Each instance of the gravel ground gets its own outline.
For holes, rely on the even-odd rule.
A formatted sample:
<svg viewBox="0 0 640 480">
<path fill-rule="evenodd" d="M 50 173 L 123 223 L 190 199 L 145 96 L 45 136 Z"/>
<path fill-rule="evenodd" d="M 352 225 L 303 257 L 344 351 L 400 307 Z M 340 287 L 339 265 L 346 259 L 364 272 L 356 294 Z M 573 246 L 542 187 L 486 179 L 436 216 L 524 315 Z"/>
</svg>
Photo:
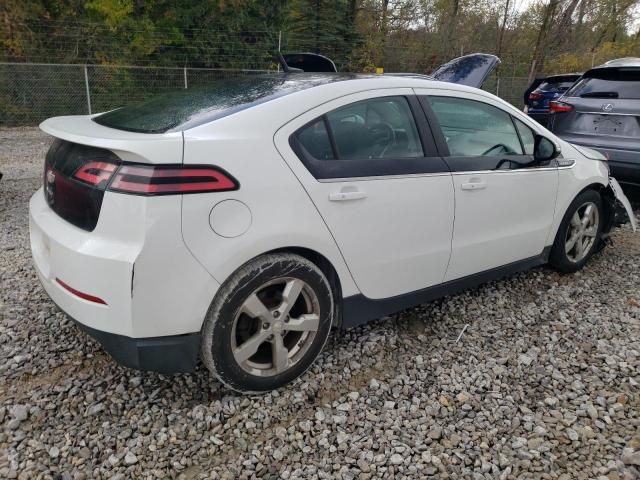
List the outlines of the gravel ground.
<svg viewBox="0 0 640 480">
<path fill-rule="evenodd" d="M 89 338 L 75 328 L 42 292 L 32 268 L 28 244 L 27 200 L 38 186 L 48 139 L 33 129 L 0 130 L 0 170 L 5 173 L 0 189 L 0 478 L 113 479 L 144 478 L 423 478 L 478 479 L 640 479 L 640 238 L 626 227 L 613 233 L 614 243 L 577 274 L 563 277 L 545 267 L 392 316 L 333 337 L 315 366 L 290 388 L 260 396 L 240 396 L 224 389 L 202 369 L 193 374 L 170 377 L 120 368 Z"/>
</svg>

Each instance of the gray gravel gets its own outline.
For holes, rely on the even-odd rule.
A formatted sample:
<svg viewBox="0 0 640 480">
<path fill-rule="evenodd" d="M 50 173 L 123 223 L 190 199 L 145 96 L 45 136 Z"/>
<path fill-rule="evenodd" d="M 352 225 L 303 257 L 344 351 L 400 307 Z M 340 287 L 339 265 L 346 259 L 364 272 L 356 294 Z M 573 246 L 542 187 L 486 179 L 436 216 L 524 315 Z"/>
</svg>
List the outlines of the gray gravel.
<svg viewBox="0 0 640 480">
<path fill-rule="evenodd" d="M 191 375 L 165 376 L 120 368 L 89 338 L 76 329 L 42 292 L 31 266 L 28 242 L 27 200 L 40 183 L 42 161 L 48 140 L 34 129 L 0 130 L 0 171 L 4 172 L 0 193 L 0 478 L 111 479 L 148 478 L 310 478 L 591 479 L 631 479 L 640 477 L 640 237 L 626 227 L 613 233 L 614 245 L 595 257 L 584 271 L 568 277 L 542 268 L 434 303 L 415 308 L 334 337 L 314 367 L 290 388 L 257 397 L 240 396 L 224 389 L 202 369 Z"/>
</svg>

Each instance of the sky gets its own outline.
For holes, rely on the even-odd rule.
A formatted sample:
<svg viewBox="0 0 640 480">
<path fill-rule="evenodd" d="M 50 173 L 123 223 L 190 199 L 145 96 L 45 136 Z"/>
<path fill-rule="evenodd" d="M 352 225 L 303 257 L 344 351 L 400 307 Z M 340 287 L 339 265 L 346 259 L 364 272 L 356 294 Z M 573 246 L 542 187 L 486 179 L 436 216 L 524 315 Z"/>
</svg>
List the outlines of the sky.
<svg viewBox="0 0 640 480">
<path fill-rule="evenodd" d="M 636 32 L 640 27 L 640 4 L 633 9 L 632 14 L 632 21 L 629 28 L 629 32 Z M 540 0 L 515 0 L 514 6 L 516 10 L 520 12 L 525 10 L 532 4 L 539 2 Z M 545 4 L 549 0 L 542 0 Z"/>
</svg>

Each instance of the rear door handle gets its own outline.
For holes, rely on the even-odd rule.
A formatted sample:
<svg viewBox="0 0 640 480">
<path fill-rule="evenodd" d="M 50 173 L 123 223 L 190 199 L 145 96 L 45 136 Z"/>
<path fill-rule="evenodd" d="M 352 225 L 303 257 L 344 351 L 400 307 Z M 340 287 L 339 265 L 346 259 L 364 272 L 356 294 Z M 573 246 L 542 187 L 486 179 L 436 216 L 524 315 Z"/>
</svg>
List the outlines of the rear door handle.
<svg viewBox="0 0 640 480">
<path fill-rule="evenodd" d="M 478 178 L 471 178 L 469 182 L 466 183 L 462 183 L 461 188 L 463 190 L 479 190 L 487 188 L 487 183 L 484 181 Z"/>
<path fill-rule="evenodd" d="M 353 187 L 344 187 L 338 192 L 333 192 L 329 194 L 329 201 L 346 201 L 357 200 L 366 198 L 367 194 L 365 192 Z"/>
</svg>

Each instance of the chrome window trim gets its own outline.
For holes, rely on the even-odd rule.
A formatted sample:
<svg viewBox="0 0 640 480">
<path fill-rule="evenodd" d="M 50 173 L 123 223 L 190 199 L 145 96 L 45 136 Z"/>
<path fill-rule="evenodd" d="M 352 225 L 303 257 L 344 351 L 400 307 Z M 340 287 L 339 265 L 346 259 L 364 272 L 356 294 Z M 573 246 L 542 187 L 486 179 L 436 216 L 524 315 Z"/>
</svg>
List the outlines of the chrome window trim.
<svg viewBox="0 0 640 480">
<path fill-rule="evenodd" d="M 462 175 L 497 174 L 522 173 L 532 173 L 548 171 L 566 170 L 574 167 L 576 163 L 574 160 L 571 165 L 567 166 L 551 167 L 537 167 L 524 169 L 502 170 L 484 170 L 474 171 L 454 172 L 424 173 L 401 175 L 387 175 L 363 177 L 350 177 L 340 178 L 318 179 L 318 183 L 338 183 L 362 181 L 390 180 L 395 179 L 411 178 L 432 177 Z"/>
<path fill-rule="evenodd" d="M 492 170 L 467 171 L 453 172 L 450 174 L 455 175 L 466 175 L 489 174 L 529 173 L 534 173 L 544 171 L 557 171 L 560 167 L 536 167 L 516 169 Z"/>
<path fill-rule="evenodd" d="M 352 177 L 317 179 L 318 183 L 338 183 L 362 181 L 391 180 L 395 179 L 412 178 L 433 177 L 450 176 L 451 172 L 438 172 L 434 173 L 421 173 L 402 175 L 386 175 L 374 176 Z"/>
<path fill-rule="evenodd" d="M 454 172 L 424 173 L 401 175 L 387 175 L 363 177 L 350 177 L 340 178 L 320 179 L 316 180 L 320 183 L 336 183 L 345 182 L 366 181 L 387 180 L 409 178 L 436 177 L 454 175 L 466 175 L 489 174 L 494 174 L 498 173 L 502 174 L 513 173 L 532 173 L 544 171 L 554 171 L 562 169 L 569 169 L 575 167 L 575 161 L 571 166 L 555 167 L 547 167 L 507 170 L 484 170 L 476 171 Z"/>
</svg>

